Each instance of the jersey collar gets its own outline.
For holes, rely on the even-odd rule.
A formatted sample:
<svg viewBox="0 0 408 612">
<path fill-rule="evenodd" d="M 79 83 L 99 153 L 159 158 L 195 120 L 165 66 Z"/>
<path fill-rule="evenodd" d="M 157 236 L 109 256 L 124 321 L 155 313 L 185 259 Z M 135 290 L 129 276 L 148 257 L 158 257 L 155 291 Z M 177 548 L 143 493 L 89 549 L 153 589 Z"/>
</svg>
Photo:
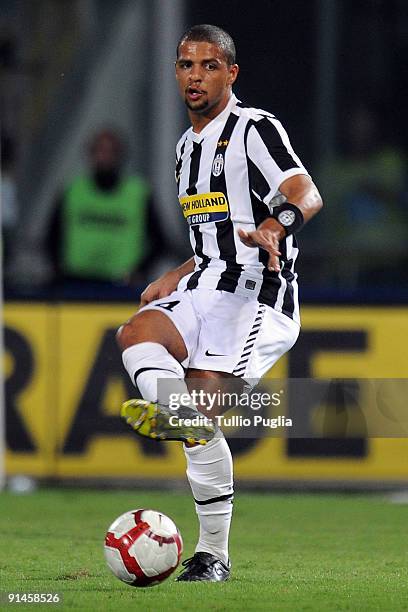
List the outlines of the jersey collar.
<svg viewBox="0 0 408 612">
<path fill-rule="evenodd" d="M 188 135 L 191 140 L 198 143 L 202 142 L 204 138 L 220 128 L 221 124 L 225 123 L 225 122 L 232 110 L 236 105 L 239 101 L 236 96 L 232 93 L 227 105 L 223 111 L 207 124 L 203 130 L 198 134 L 194 132 L 192 126 L 190 129 Z"/>
</svg>

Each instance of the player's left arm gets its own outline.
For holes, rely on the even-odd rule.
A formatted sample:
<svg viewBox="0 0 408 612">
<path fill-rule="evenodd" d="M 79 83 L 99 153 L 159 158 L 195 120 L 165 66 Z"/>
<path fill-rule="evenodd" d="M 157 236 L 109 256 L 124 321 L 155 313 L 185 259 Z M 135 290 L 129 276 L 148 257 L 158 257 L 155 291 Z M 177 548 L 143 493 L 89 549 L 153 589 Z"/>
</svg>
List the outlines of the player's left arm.
<svg viewBox="0 0 408 612">
<path fill-rule="evenodd" d="M 321 196 L 309 175 L 298 174 L 287 179 L 280 185 L 279 190 L 286 198 L 286 202 L 278 207 L 273 212 L 273 216 L 267 218 L 253 231 L 247 232 L 242 229 L 238 230 L 241 241 L 248 247 L 261 247 L 269 253 L 268 270 L 280 272 L 279 258 L 281 254 L 278 243 L 290 233 L 295 233 L 319 211 L 323 204 Z"/>
</svg>

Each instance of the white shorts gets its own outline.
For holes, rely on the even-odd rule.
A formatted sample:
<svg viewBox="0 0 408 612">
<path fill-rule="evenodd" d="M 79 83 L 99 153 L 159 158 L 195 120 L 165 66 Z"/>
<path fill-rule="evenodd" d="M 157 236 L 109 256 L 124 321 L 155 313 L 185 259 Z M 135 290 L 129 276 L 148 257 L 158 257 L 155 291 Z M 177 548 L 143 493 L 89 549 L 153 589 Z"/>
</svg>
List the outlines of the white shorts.
<svg viewBox="0 0 408 612">
<path fill-rule="evenodd" d="M 301 327 L 287 316 L 253 299 L 220 290 L 198 288 L 193 290 L 175 291 L 165 298 L 156 300 L 143 307 L 140 311 L 155 310 L 162 312 L 169 317 L 183 338 L 188 354 L 182 365 L 187 368 L 227 372 L 254 384 L 295 344 Z"/>
</svg>

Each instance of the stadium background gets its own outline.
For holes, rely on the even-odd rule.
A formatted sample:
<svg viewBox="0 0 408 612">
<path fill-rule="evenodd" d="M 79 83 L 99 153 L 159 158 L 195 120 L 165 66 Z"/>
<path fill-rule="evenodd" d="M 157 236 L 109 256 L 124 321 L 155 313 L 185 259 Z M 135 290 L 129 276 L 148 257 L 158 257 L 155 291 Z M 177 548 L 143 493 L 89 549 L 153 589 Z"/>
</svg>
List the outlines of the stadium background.
<svg viewBox="0 0 408 612">
<path fill-rule="evenodd" d="M 191 23 L 210 22 L 225 27 L 236 40 L 241 71 L 236 92 L 241 99 L 274 112 L 287 127 L 294 147 L 320 187 L 327 208 L 301 235 L 302 257 L 299 267 L 303 308 L 303 339 L 277 367 L 272 376 L 347 378 L 405 378 L 408 364 L 406 342 L 408 327 L 408 230 L 406 165 L 407 143 L 402 100 L 408 91 L 406 79 L 408 8 L 404 1 L 349 0 L 184 2 L 180 0 L 105 0 L 3 0 L 0 9 L 0 73 L 1 131 L 13 140 L 17 152 L 11 169 L 19 203 L 15 223 L 2 229 L 8 242 L 4 268 L 5 286 L 6 471 L 9 476 L 22 474 L 58 483 L 160 480 L 163 485 L 184 480 L 184 457 L 177 446 L 153 447 L 135 438 L 116 417 L 120 403 L 132 393 L 114 342 L 115 329 L 133 312 L 142 287 L 53 286 L 52 267 L 44 242 L 57 191 L 84 166 L 83 141 L 101 125 L 115 125 L 127 136 L 130 144 L 129 168 L 146 176 L 154 190 L 162 224 L 170 238 L 171 252 L 163 252 L 161 265 L 188 255 L 186 231 L 177 209 L 173 174 L 174 144 L 188 120 L 177 95 L 173 75 L 174 48 L 181 31 Z M 326 439 L 309 442 L 281 439 L 233 441 L 237 479 L 251 487 L 388 487 L 408 484 L 407 438 L 349 439 Z M 374 168 L 362 166 L 357 192 L 337 206 L 338 193 L 353 163 L 353 128 L 356 115 L 372 129 L 369 153 L 385 161 Z M 388 174 L 397 178 L 398 187 L 384 194 Z M 370 180 L 378 190 L 374 203 Z"/>
</svg>

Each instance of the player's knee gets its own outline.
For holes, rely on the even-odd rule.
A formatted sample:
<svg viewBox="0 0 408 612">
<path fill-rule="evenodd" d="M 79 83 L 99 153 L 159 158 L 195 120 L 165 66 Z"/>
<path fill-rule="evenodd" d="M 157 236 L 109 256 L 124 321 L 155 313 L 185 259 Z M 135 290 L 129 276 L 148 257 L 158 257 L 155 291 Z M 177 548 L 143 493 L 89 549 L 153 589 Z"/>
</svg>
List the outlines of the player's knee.
<svg viewBox="0 0 408 612">
<path fill-rule="evenodd" d="M 119 328 L 116 334 L 116 340 L 118 345 L 121 350 L 124 350 L 137 342 L 137 336 L 136 331 L 134 327 L 132 319 L 131 319 L 119 327 Z"/>
<path fill-rule="evenodd" d="M 157 338 L 159 331 L 156 324 L 154 326 L 155 320 L 148 311 L 147 313 L 138 313 L 134 315 L 118 329 L 116 336 L 117 343 L 122 351 L 129 347 L 142 342 L 160 342 Z"/>
</svg>

